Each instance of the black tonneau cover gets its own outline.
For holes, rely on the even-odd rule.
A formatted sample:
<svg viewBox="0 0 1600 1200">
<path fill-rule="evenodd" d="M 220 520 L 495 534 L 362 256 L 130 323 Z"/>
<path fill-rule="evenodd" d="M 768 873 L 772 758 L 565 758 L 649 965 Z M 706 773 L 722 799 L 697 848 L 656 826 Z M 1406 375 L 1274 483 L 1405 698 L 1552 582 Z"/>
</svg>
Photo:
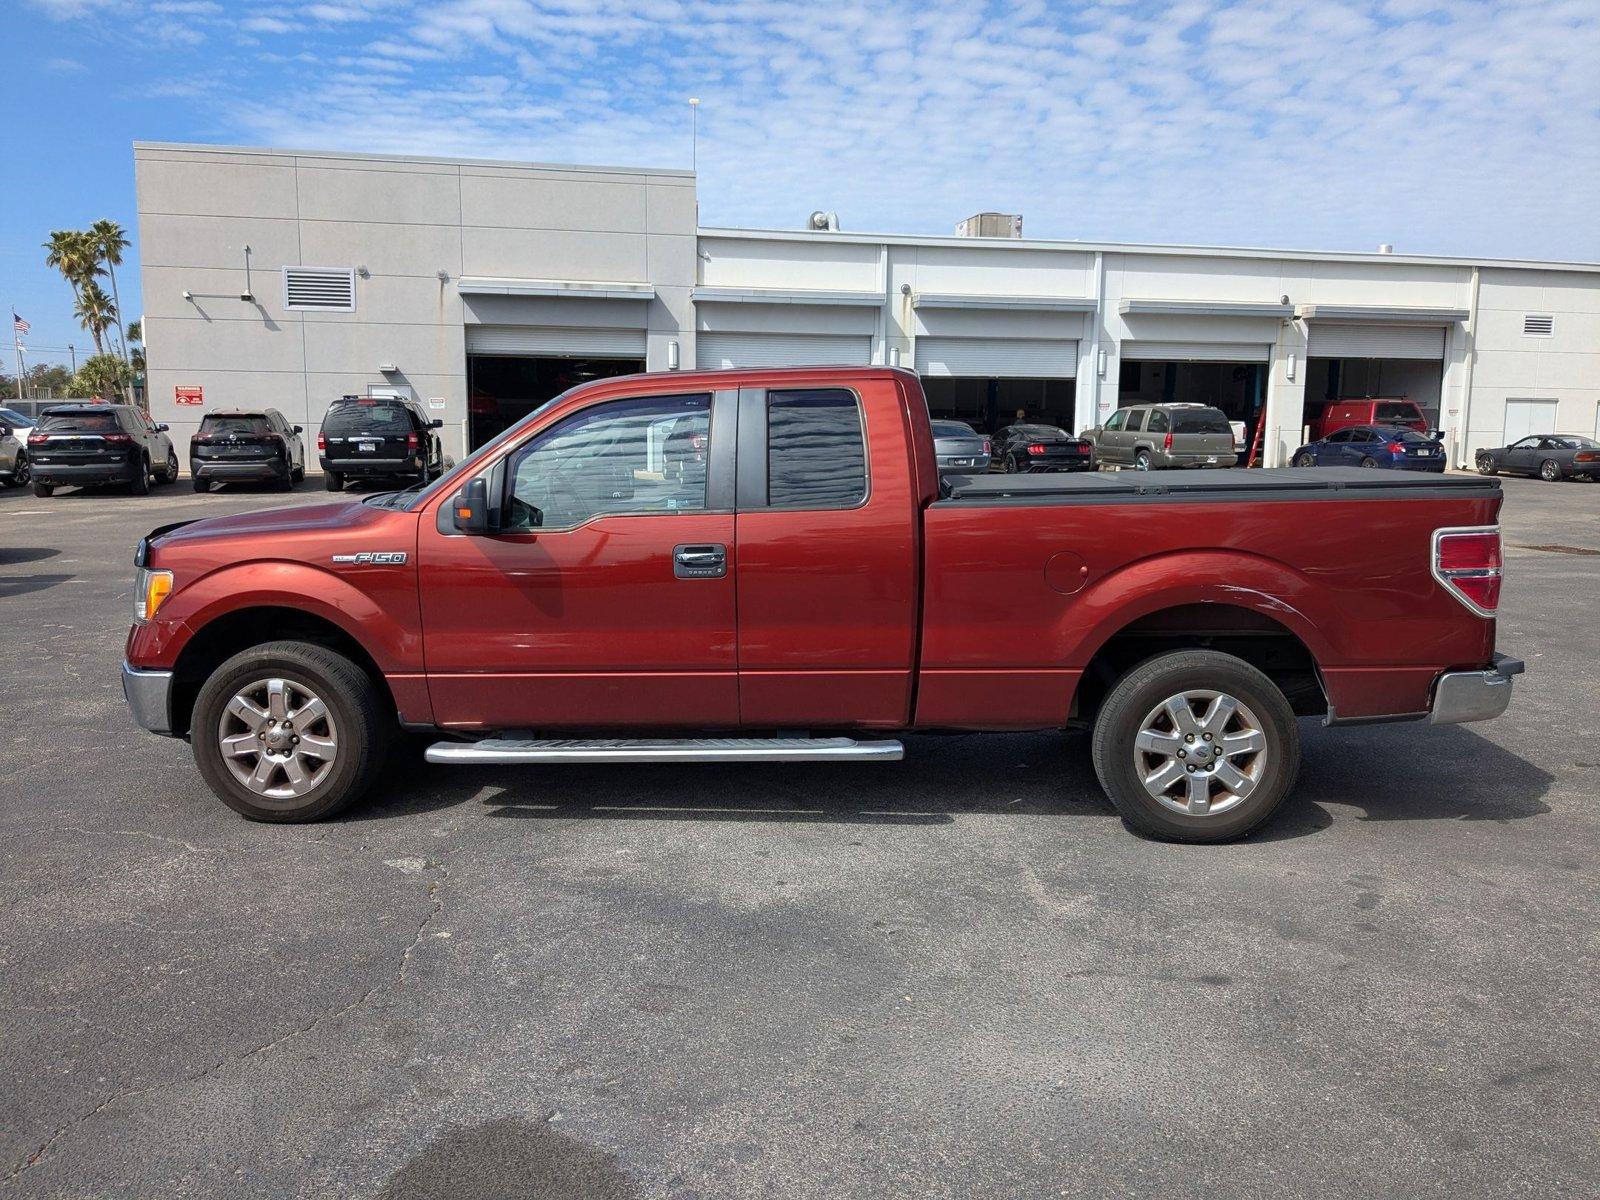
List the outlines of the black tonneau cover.
<svg viewBox="0 0 1600 1200">
<path fill-rule="evenodd" d="M 946 475 L 944 502 L 995 503 L 1125 503 L 1147 498 L 1188 499 L 1195 501 L 1382 498 L 1393 499 L 1498 494 L 1501 486 L 1496 478 L 1377 469 L 1299 468 L 1097 472 L 1029 475 Z"/>
</svg>

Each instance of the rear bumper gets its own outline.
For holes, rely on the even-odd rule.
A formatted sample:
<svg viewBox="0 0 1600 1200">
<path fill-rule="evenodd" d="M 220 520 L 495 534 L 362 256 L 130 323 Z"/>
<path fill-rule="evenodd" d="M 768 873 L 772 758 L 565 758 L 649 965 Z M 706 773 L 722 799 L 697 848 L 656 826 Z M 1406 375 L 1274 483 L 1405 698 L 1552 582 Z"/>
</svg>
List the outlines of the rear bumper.
<svg viewBox="0 0 1600 1200">
<path fill-rule="evenodd" d="M 170 705 L 173 671 L 143 670 L 132 667 L 125 660 L 122 666 L 122 680 L 125 699 L 136 723 L 148 731 L 167 736 L 173 735 Z"/>
<path fill-rule="evenodd" d="M 1421 460 L 1405 459 L 1394 462 L 1394 468 L 1402 470 L 1444 473 L 1446 463 L 1443 457 Z"/>
<path fill-rule="evenodd" d="M 1511 700 L 1513 678 L 1524 671 L 1524 662 L 1496 652 L 1491 668 L 1484 670 L 1443 673 L 1437 680 L 1428 719 L 1430 724 L 1451 724 L 1472 722 L 1496 718 L 1504 713 Z"/>
<path fill-rule="evenodd" d="M 363 458 L 356 459 L 344 458 L 335 459 L 323 458 L 321 464 L 323 471 L 347 477 L 404 475 L 418 473 L 424 470 L 420 458 Z"/>
<path fill-rule="evenodd" d="M 1201 467 L 1230 468 L 1236 466 L 1238 459 L 1237 453 L 1222 452 L 1215 455 L 1201 454 L 1165 454 L 1159 453 L 1154 456 L 1154 464 L 1159 467 L 1171 467 L 1178 468 Z"/>
<path fill-rule="evenodd" d="M 276 458 L 266 460 L 226 461 L 191 461 L 191 473 L 194 478 L 204 479 L 229 480 L 283 479 L 290 475 L 289 462 Z"/>
<path fill-rule="evenodd" d="M 986 471 L 990 464 L 990 456 L 984 455 L 974 456 L 938 456 L 937 461 L 939 471 L 950 473 L 970 473 Z"/>
<path fill-rule="evenodd" d="M 34 460 L 32 467 L 32 476 L 35 482 L 50 484 L 85 484 L 115 482 L 131 482 L 136 479 L 139 469 L 138 462 L 79 464 L 41 464 Z"/>
</svg>

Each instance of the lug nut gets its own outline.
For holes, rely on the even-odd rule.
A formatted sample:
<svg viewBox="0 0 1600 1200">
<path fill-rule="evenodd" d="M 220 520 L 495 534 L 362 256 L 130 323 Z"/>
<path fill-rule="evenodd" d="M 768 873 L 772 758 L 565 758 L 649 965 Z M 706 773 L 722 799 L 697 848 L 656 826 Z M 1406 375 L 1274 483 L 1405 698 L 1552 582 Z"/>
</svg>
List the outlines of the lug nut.
<svg viewBox="0 0 1600 1200">
<path fill-rule="evenodd" d="M 1188 772 L 1192 773 L 1196 771 L 1196 767 L 1192 764 L 1191 764 L 1186 767 Z"/>
<path fill-rule="evenodd" d="M 1187 757 L 1187 751 L 1180 749 L 1177 753 L 1177 757 L 1182 759 Z"/>
<path fill-rule="evenodd" d="M 1190 734 L 1185 734 L 1185 741 L 1191 743 L 1195 741 L 1194 735 Z"/>
<path fill-rule="evenodd" d="M 1204 733 L 1203 737 L 1205 741 L 1212 741 L 1212 733 Z"/>
</svg>

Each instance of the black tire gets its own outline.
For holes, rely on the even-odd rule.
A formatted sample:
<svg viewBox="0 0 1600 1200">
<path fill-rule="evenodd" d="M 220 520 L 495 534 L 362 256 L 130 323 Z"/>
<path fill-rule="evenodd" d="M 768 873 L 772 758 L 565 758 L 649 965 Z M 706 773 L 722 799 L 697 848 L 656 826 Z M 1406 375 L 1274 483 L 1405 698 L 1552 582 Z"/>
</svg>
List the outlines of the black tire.
<svg viewBox="0 0 1600 1200">
<path fill-rule="evenodd" d="M 1271 817 L 1291 789 L 1299 767 L 1298 731 L 1293 712 L 1283 694 L 1265 674 L 1236 657 L 1211 650 L 1181 650 L 1162 654 L 1135 665 L 1115 684 L 1098 713 L 1092 736 L 1092 757 L 1096 774 L 1114 806 L 1130 826 L 1153 837 L 1180 842 L 1221 842 L 1243 837 Z M 1135 760 L 1135 741 L 1148 714 L 1170 696 L 1201 689 L 1227 693 L 1253 712 L 1265 741 L 1265 761 L 1253 790 L 1234 807 L 1208 815 L 1191 815 L 1168 808 L 1146 791 Z"/>
<path fill-rule="evenodd" d="M 1491 455 L 1485 452 L 1479 452 L 1475 460 L 1475 469 L 1482 475 L 1492 477 L 1498 475 L 1498 469 Z"/>
<path fill-rule="evenodd" d="M 147 456 L 141 455 L 135 476 L 129 483 L 128 487 L 131 494 L 141 496 L 149 494 L 151 484 L 150 471 L 150 464 Z"/>
<path fill-rule="evenodd" d="M 1365 456 L 1358 465 L 1363 468 L 1377 468 L 1378 466 L 1376 459 L 1370 456 Z"/>
<path fill-rule="evenodd" d="M 282 492 L 289 492 L 293 490 L 294 486 L 294 481 L 292 472 L 275 481 L 276 489 Z"/>
<path fill-rule="evenodd" d="M 337 492 L 342 490 L 344 482 L 343 477 L 337 473 L 329 471 L 324 474 L 325 487 L 328 492 Z"/>
<path fill-rule="evenodd" d="M 211 481 L 196 475 L 193 479 L 193 490 L 197 493 L 208 493 L 211 488 Z"/>
<path fill-rule="evenodd" d="M 1315 461 L 1312 455 L 1308 453 L 1303 453 L 1296 456 L 1293 462 L 1294 467 L 1308 468 L 1315 466 Z"/>
<path fill-rule="evenodd" d="M 290 476 L 291 485 L 296 485 L 304 481 L 305 475 L 304 466 L 292 468 Z"/>
<path fill-rule="evenodd" d="M 1015 455 L 1007 455 L 1003 462 L 1002 470 L 1006 473 L 1017 473 L 1019 469 Z"/>
<path fill-rule="evenodd" d="M 19 449 L 14 464 L 12 474 L 0 483 L 7 488 L 20 488 L 28 485 L 31 480 L 31 468 L 25 452 Z"/>
<path fill-rule="evenodd" d="M 53 495 L 55 488 L 53 484 L 36 481 L 32 484 L 33 494 L 39 498 L 47 498 Z"/>
<path fill-rule="evenodd" d="M 322 646 L 304 642 L 280 641 L 252 647 L 228 659 L 206 680 L 197 697 L 191 723 L 191 741 L 196 764 L 210 788 L 229 808 L 252 820 L 275 823 L 300 823 L 327 818 L 357 800 L 381 771 L 395 728 L 393 717 L 372 679 L 346 657 Z M 234 777 L 221 754 L 219 726 L 226 706 L 243 687 L 270 676 L 310 690 L 327 704 L 339 751 L 324 776 L 305 796 L 275 801 L 255 793 Z"/>
<path fill-rule="evenodd" d="M 180 476 L 180 463 L 175 449 L 170 451 L 166 466 L 160 478 L 161 484 L 175 484 Z"/>
<path fill-rule="evenodd" d="M 1146 472 L 1153 470 L 1153 456 L 1149 450 L 1141 448 L 1134 456 L 1134 469 Z"/>
<path fill-rule="evenodd" d="M 1560 482 L 1562 478 L 1560 464 L 1554 460 L 1544 460 L 1540 466 L 1539 472 L 1540 478 L 1546 482 Z"/>
</svg>

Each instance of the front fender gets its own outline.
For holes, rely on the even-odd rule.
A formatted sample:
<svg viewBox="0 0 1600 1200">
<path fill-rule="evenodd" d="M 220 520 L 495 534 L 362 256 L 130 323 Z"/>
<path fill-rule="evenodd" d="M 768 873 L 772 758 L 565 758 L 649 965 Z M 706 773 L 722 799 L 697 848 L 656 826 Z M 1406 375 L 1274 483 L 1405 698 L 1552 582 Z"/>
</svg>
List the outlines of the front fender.
<svg viewBox="0 0 1600 1200">
<path fill-rule="evenodd" d="M 261 560 L 219 568 L 189 583 L 182 583 L 163 605 L 156 619 L 134 627 L 128 643 L 128 660 L 142 669 L 171 669 L 189 639 L 216 619 L 241 610 L 265 607 L 294 609 L 325 619 L 349 635 L 367 651 L 384 675 L 422 672 L 422 644 L 413 565 L 362 566 L 340 574 L 297 561 Z"/>
<path fill-rule="evenodd" d="M 1214 604 L 1249 610 L 1281 624 L 1299 637 L 1319 664 L 1335 652 L 1313 615 L 1328 599 L 1304 573 L 1277 560 L 1238 551 L 1210 550 L 1163 553 L 1130 563 L 1090 583 L 1063 615 L 1060 662 L 1081 670 L 1112 637 L 1137 619 L 1176 606 Z"/>
</svg>

